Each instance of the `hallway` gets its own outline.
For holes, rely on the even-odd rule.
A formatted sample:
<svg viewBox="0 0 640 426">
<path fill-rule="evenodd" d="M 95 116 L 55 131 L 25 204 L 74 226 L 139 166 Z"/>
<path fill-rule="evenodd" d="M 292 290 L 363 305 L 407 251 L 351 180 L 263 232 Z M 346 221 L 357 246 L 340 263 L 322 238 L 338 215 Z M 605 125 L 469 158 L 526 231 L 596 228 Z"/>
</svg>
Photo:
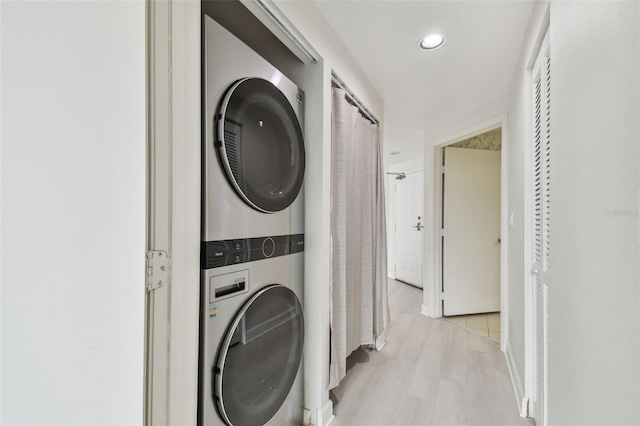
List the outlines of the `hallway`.
<svg viewBox="0 0 640 426">
<path fill-rule="evenodd" d="M 422 302 L 422 290 L 389 279 L 389 299 L 392 321 L 386 335 L 386 345 L 380 352 L 358 349 L 348 359 L 348 373 L 340 385 L 331 392 L 336 417 L 331 426 L 372 425 L 445 425 L 450 426 L 467 425 L 471 426 L 492 425 L 534 425 L 533 420 L 520 418 L 517 412 L 516 404 L 504 356 L 497 346 L 442 320 L 429 318 L 419 313 Z"/>
</svg>

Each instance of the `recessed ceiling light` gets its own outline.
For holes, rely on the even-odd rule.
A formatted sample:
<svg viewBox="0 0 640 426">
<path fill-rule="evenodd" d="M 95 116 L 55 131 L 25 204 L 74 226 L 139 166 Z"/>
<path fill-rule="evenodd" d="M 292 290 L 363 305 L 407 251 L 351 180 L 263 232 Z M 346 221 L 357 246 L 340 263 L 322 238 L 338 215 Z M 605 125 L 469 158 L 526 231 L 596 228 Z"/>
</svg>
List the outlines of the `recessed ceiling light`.
<svg viewBox="0 0 640 426">
<path fill-rule="evenodd" d="M 400 154 L 400 151 L 393 151 L 388 154 L 390 155 L 396 155 Z"/>
<path fill-rule="evenodd" d="M 445 40 L 443 35 L 436 33 L 427 36 L 420 41 L 419 45 L 422 49 L 427 50 L 432 50 L 436 49 L 440 47 L 444 44 Z"/>
</svg>

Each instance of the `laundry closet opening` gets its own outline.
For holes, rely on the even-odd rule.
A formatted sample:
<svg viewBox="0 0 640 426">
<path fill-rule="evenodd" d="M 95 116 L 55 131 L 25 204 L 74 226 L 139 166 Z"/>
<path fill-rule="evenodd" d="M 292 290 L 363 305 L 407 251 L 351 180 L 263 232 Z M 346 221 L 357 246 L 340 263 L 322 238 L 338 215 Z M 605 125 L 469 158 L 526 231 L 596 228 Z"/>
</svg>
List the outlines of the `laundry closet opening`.
<svg viewBox="0 0 640 426">
<path fill-rule="evenodd" d="M 198 425 L 260 424 L 265 425 L 303 424 L 305 414 L 305 366 L 303 360 L 310 320 L 305 311 L 305 261 L 306 257 L 305 230 L 305 182 L 309 131 L 306 127 L 305 63 L 291 52 L 239 2 L 202 2 L 202 125 L 200 327 L 198 374 Z M 313 109 L 315 96 L 310 89 Z"/>
</svg>

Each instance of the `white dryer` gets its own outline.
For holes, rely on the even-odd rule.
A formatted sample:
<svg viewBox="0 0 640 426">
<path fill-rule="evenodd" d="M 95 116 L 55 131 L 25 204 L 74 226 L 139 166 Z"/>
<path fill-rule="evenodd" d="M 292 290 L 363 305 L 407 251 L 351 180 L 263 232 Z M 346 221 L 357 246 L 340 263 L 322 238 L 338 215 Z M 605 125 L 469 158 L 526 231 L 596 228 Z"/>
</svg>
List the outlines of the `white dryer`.
<svg viewBox="0 0 640 426">
<path fill-rule="evenodd" d="M 203 139 L 200 363 L 198 421 L 200 425 L 298 425 L 302 423 L 303 405 L 303 389 L 301 362 L 304 341 L 303 286 L 304 217 L 302 189 L 305 165 L 305 153 L 302 125 L 304 94 L 299 88 L 278 70 L 214 20 L 205 15 L 203 21 Z"/>
</svg>

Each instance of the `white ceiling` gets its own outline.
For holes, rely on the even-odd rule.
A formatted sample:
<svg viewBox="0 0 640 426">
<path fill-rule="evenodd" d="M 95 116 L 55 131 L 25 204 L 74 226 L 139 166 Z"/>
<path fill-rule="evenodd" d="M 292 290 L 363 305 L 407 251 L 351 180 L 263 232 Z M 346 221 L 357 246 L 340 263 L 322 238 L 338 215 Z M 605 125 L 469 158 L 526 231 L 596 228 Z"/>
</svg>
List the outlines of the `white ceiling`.
<svg viewBox="0 0 640 426">
<path fill-rule="evenodd" d="M 314 0 L 316 5 L 384 100 L 385 162 L 389 165 L 422 155 L 425 135 L 432 126 L 456 119 L 506 95 L 509 89 L 533 6 L 533 1 L 512 0 L 494 1 L 479 0 L 469 1 L 402 1 L 396 0 L 376 1 Z M 432 32 L 439 32 L 445 35 L 445 45 L 434 51 L 423 51 L 417 47 L 419 39 Z M 389 157 L 389 152 L 398 150 L 401 154 Z"/>
</svg>

